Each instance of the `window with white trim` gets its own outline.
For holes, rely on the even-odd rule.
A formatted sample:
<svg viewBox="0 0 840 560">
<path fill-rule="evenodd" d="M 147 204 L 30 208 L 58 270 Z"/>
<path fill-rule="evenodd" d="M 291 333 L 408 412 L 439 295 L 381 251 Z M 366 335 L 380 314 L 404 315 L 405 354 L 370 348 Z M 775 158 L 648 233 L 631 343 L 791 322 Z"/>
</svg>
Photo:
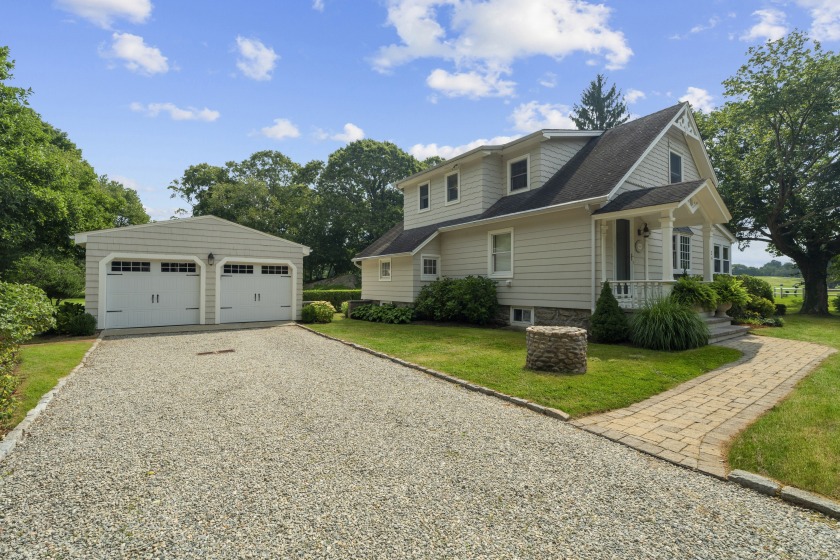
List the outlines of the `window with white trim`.
<svg viewBox="0 0 840 560">
<path fill-rule="evenodd" d="M 674 272 L 691 271 L 691 237 L 687 235 L 674 235 L 672 238 L 672 258 Z"/>
<path fill-rule="evenodd" d="M 501 278 L 509 278 L 513 276 L 513 229 L 509 228 L 505 230 L 492 231 L 488 233 L 489 238 L 488 271 L 490 277 Z"/>
<path fill-rule="evenodd" d="M 679 183 L 683 181 L 682 158 L 680 155 L 670 151 L 669 169 L 670 175 L 670 183 Z"/>
<path fill-rule="evenodd" d="M 714 244 L 713 251 L 714 272 L 717 273 L 730 274 L 730 246 L 728 245 Z"/>
<path fill-rule="evenodd" d="M 529 189 L 529 181 L 528 177 L 529 171 L 529 156 L 525 156 L 508 162 L 508 192 L 511 193 Z"/>
<path fill-rule="evenodd" d="M 445 179 L 446 185 L 446 204 L 453 204 L 460 201 L 460 179 L 459 172 L 448 174 Z"/>
<path fill-rule="evenodd" d="M 533 325 L 533 308 L 525 308 L 511 307 L 511 315 L 510 322 L 514 324 L 526 324 Z"/>
<path fill-rule="evenodd" d="M 380 259 L 379 264 L 379 281 L 391 281 L 391 258 L 387 259 Z"/>
<path fill-rule="evenodd" d="M 440 257 L 436 255 L 421 255 L 421 280 L 432 281 L 439 279 L 439 261 Z"/>
<path fill-rule="evenodd" d="M 420 212 L 429 210 L 430 206 L 430 186 L 429 182 L 419 186 L 418 190 L 419 196 L 419 202 L 418 211 Z"/>
</svg>

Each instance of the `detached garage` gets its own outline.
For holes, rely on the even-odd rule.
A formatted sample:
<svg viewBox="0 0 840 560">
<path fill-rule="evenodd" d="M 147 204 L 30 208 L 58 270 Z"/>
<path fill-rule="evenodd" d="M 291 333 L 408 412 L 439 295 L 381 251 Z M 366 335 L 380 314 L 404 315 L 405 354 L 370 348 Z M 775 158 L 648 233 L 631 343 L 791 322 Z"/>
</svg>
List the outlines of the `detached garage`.
<svg viewBox="0 0 840 560">
<path fill-rule="evenodd" d="M 205 324 L 264 322 L 299 319 L 302 300 L 302 259 L 310 253 L 307 247 L 212 216 L 201 216 L 142 225 L 80 233 L 73 236 L 76 244 L 86 248 L 86 309 L 98 319 L 99 329 Z"/>
</svg>

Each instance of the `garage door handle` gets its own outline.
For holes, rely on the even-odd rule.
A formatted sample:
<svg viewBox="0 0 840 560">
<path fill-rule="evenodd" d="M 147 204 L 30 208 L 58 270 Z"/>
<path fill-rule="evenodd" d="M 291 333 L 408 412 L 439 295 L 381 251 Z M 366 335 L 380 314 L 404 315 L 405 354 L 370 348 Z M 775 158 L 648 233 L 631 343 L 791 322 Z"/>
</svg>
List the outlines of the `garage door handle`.
<svg viewBox="0 0 840 560">
<path fill-rule="evenodd" d="M 258 296 L 258 301 L 261 301 L 261 293 L 257 294 Z"/>
<path fill-rule="evenodd" d="M 159 294 L 157 294 L 156 299 L 156 303 L 159 303 Z"/>
<path fill-rule="evenodd" d="M 151 303 L 154 303 L 155 301 L 154 294 L 152 294 L 151 297 Z"/>
</svg>

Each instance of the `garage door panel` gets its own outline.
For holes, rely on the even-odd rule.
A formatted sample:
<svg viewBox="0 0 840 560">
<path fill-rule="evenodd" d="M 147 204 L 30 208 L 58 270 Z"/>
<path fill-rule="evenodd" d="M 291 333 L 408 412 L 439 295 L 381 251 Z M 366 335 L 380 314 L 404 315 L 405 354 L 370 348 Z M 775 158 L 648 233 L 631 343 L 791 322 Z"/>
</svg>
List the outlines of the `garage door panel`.
<svg viewBox="0 0 840 560">
<path fill-rule="evenodd" d="M 200 322 L 200 275 L 193 272 L 163 271 L 162 262 L 151 260 L 149 266 L 142 270 L 137 269 L 116 273 L 110 272 L 106 279 L 106 328 L 118 328 L 196 324 Z M 195 270 L 195 264 L 190 264 L 191 269 Z"/>
<path fill-rule="evenodd" d="M 253 265 L 253 273 L 242 273 L 222 274 L 220 278 L 220 319 L 221 323 L 262 321 L 292 320 L 291 296 L 292 280 L 289 275 L 263 273 L 263 265 Z M 276 269 L 279 265 L 266 265 Z M 235 264 L 230 270 L 238 270 Z M 287 271 L 289 266 L 280 265 Z"/>
</svg>

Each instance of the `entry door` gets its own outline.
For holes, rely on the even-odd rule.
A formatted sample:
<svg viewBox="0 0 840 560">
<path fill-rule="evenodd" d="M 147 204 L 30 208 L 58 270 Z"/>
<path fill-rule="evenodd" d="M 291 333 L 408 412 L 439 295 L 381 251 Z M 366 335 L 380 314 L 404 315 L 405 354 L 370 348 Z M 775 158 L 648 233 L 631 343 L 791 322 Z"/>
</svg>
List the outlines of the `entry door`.
<svg viewBox="0 0 840 560">
<path fill-rule="evenodd" d="M 621 219 L 616 220 L 615 251 L 615 278 L 618 282 L 614 289 L 614 293 L 618 295 L 629 296 L 630 292 L 629 284 L 620 281 L 631 280 L 631 238 L 630 221 Z"/>
</svg>

